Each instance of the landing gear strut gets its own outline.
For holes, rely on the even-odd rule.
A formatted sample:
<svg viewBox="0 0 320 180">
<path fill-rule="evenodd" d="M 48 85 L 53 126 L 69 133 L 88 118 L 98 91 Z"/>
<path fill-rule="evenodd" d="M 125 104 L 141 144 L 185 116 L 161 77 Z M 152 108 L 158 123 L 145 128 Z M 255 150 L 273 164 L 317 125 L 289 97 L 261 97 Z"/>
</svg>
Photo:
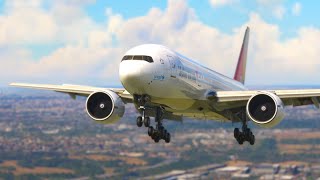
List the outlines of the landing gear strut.
<svg viewBox="0 0 320 180">
<path fill-rule="evenodd" d="M 156 107 L 155 110 L 155 120 L 156 124 L 155 129 L 152 125 L 151 127 L 150 117 L 146 116 L 145 109 L 146 111 L 145 103 L 149 101 L 151 99 L 147 96 L 142 96 L 137 99 L 137 102 L 142 105 L 139 108 L 141 111 L 142 116 L 138 116 L 136 122 L 136 123 L 138 127 L 142 127 L 143 125 L 146 127 L 148 127 L 148 134 L 154 141 L 154 142 L 158 143 L 161 139 L 165 140 L 166 143 L 169 143 L 171 139 L 171 135 L 168 132 L 164 127 L 162 123 L 163 117 L 163 109 L 160 107 Z"/>
<path fill-rule="evenodd" d="M 156 124 L 156 128 L 153 128 L 151 125 L 148 129 L 148 134 L 157 144 L 161 139 L 165 140 L 166 143 L 169 143 L 171 139 L 171 137 L 170 133 L 166 130 L 162 124 L 162 120 L 163 112 L 161 108 L 159 107 L 157 107 L 156 110 L 156 114 L 155 118 Z"/>
<path fill-rule="evenodd" d="M 145 127 L 149 127 L 150 125 L 150 117 L 146 116 L 145 113 L 145 109 L 142 105 L 139 109 L 143 110 L 142 111 L 142 116 L 138 116 L 136 122 L 138 127 L 142 127 L 143 123 Z"/>
<path fill-rule="evenodd" d="M 252 145 L 254 145 L 255 141 L 255 137 L 252 132 L 250 128 L 247 127 L 247 122 L 246 118 L 247 117 L 243 118 L 242 123 L 242 132 L 238 129 L 240 128 L 235 128 L 234 131 L 234 136 L 238 143 L 241 145 L 246 141 L 247 141 Z"/>
<path fill-rule="evenodd" d="M 136 103 L 140 105 L 139 110 L 143 111 L 142 112 L 142 116 L 138 116 L 136 120 L 136 123 L 138 127 L 142 127 L 143 123 L 145 127 L 149 127 L 150 125 L 150 117 L 146 116 L 145 113 L 145 104 L 150 101 L 150 97 L 146 95 L 142 95 L 144 96 L 134 96 L 134 99 Z"/>
</svg>

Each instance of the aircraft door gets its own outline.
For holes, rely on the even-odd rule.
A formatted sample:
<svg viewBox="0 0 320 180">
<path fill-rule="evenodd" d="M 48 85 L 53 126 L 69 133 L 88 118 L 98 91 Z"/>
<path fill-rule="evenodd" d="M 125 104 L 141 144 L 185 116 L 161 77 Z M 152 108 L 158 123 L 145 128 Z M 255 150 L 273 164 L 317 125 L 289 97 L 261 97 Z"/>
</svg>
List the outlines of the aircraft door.
<svg viewBox="0 0 320 180">
<path fill-rule="evenodd" d="M 169 55 L 167 55 L 168 60 L 169 64 L 169 72 L 171 77 L 176 78 L 176 76 L 177 68 L 176 63 L 173 57 Z"/>
<path fill-rule="evenodd" d="M 195 71 L 195 75 L 196 83 L 198 87 L 201 87 L 201 80 L 203 77 L 201 73 L 197 71 Z"/>
</svg>

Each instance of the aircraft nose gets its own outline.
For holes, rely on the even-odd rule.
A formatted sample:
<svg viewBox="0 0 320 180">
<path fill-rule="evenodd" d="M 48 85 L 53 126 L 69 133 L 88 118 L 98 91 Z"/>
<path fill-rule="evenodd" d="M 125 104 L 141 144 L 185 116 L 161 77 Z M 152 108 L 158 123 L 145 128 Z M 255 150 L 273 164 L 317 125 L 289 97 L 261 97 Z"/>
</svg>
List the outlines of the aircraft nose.
<svg viewBox="0 0 320 180">
<path fill-rule="evenodd" d="M 123 85 L 127 88 L 126 86 L 139 85 L 141 81 L 141 67 L 140 63 L 127 61 L 125 61 L 120 63 L 119 73 L 120 79 Z"/>
</svg>

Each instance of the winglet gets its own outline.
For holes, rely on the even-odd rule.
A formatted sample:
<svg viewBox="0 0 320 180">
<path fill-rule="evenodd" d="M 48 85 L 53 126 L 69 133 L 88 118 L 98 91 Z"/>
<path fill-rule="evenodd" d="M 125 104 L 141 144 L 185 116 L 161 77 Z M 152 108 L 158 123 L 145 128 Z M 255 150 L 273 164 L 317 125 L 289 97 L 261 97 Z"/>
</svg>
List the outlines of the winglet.
<svg viewBox="0 0 320 180">
<path fill-rule="evenodd" d="M 234 76 L 234 80 L 236 80 L 244 84 L 245 80 L 246 67 L 247 57 L 248 45 L 250 29 L 251 28 L 247 27 L 243 41 L 240 53 L 236 70 Z"/>
</svg>

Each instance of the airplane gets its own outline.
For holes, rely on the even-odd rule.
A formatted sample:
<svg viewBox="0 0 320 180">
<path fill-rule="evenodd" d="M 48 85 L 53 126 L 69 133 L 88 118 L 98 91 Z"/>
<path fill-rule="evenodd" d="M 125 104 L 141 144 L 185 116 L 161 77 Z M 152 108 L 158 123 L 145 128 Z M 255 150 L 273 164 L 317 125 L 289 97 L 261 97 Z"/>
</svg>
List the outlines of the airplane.
<svg viewBox="0 0 320 180">
<path fill-rule="evenodd" d="M 319 103 L 320 89 L 262 90 L 250 90 L 244 86 L 245 77 L 250 27 L 247 27 L 244 37 L 237 65 L 233 79 L 223 75 L 204 66 L 164 46 L 155 44 L 146 44 L 134 47 L 125 53 L 120 63 L 119 72 L 120 80 L 124 88 L 107 88 L 66 84 L 60 85 L 15 83 L 10 83 L 11 86 L 55 91 L 69 94 L 73 99 L 77 96 L 83 96 L 87 97 L 85 105 L 87 113 L 94 121 L 101 123 L 109 124 L 114 123 L 120 120 L 124 113 L 126 103 L 133 103 L 140 114 L 136 119 L 136 123 L 138 127 L 144 126 L 148 128 L 148 134 L 157 144 L 161 139 L 168 143 L 171 141 L 171 136 L 164 126 L 164 119 L 181 121 L 185 117 L 189 117 L 198 119 L 217 120 L 227 122 L 238 122 L 242 124 L 242 129 L 234 128 L 234 137 L 239 144 L 243 144 L 247 140 L 252 146 L 255 142 L 255 137 L 248 125 L 248 121 L 266 128 L 275 127 L 284 117 L 284 106 L 291 106 L 314 105 L 319 108 Z M 150 117 L 154 117 L 155 128 L 153 126 Z"/>
</svg>

